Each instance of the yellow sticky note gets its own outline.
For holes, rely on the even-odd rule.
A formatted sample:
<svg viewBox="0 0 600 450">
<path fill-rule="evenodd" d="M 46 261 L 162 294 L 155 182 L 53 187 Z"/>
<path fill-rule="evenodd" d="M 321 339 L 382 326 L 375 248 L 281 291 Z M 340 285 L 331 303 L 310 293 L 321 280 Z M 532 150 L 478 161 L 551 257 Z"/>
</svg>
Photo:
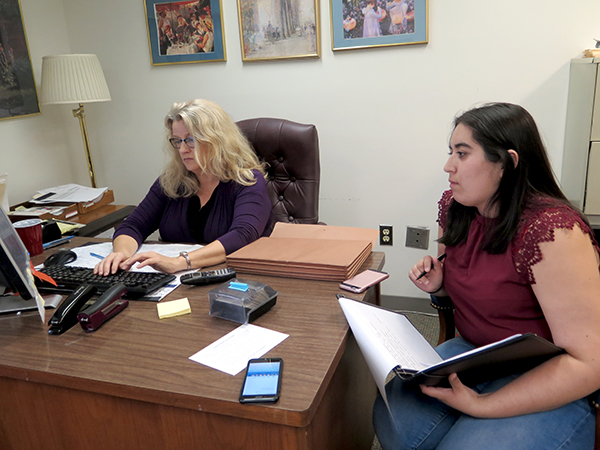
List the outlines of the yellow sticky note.
<svg viewBox="0 0 600 450">
<path fill-rule="evenodd" d="M 188 298 L 182 298 L 182 299 L 165 302 L 157 304 L 158 315 L 160 319 L 175 317 L 181 315 L 191 313 L 191 309 L 189 303 Z"/>
</svg>

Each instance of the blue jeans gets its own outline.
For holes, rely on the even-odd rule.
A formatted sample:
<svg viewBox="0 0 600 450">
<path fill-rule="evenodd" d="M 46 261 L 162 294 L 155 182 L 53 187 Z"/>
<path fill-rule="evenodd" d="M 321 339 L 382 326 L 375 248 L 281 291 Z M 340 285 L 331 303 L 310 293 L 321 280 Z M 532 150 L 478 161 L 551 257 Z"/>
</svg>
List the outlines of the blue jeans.
<svg viewBox="0 0 600 450">
<path fill-rule="evenodd" d="M 373 414 L 374 428 L 383 450 L 419 449 L 458 450 L 482 449 L 491 450 L 554 450 L 592 450 L 594 446 L 595 422 L 594 411 L 585 398 L 550 411 L 499 419 L 479 419 L 460 413 L 434 398 L 422 394 L 418 386 L 405 384 L 397 376 L 386 385 L 386 392 L 392 415 L 379 395 L 376 401 Z M 448 341 L 436 348 L 441 357 L 445 359 L 472 349 L 473 345 L 459 337 Z M 514 375 L 479 385 L 474 389 L 481 393 L 494 392 L 517 377 Z"/>
</svg>

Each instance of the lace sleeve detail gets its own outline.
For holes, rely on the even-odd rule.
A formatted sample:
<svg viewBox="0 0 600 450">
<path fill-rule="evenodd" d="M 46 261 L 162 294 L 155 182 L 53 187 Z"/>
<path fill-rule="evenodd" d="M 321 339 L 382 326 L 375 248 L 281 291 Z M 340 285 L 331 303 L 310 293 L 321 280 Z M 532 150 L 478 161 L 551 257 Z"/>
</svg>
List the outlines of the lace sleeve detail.
<svg viewBox="0 0 600 450">
<path fill-rule="evenodd" d="M 438 215 L 437 222 L 444 231 L 446 230 L 447 222 L 447 215 L 450 204 L 453 198 L 451 190 L 448 190 L 443 193 L 442 197 L 438 203 Z"/>
<path fill-rule="evenodd" d="M 600 252 L 598 245 L 591 230 L 578 214 L 565 205 L 560 204 L 540 209 L 533 213 L 524 213 L 516 236 L 513 242 L 514 262 L 516 271 L 530 284 L 535 284 L 535 279 L 531 268 L 543 259 L 539 244 L 545 242 L 551 242 L 555 240 L 554 229 L 567 229 L 572 230 L 576 223 L 582 231 L 590 236 L 596 251 Z"/>
</svg>

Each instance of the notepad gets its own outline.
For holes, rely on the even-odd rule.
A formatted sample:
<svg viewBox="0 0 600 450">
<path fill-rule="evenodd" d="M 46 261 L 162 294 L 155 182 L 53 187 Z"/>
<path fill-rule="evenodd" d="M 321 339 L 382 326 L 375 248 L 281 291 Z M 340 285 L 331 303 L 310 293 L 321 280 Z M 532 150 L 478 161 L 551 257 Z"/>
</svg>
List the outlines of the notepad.
<svg viewBox="0 0 600 450">
<path fill-rule="evenodd" d="M 189 303 L 188 298 L 182 298 L 182 299 L 159 303 L 157 304 L 157 308 L 159 319 L 169 318 L 191 313 L 191 309 Z"/>
</svg>

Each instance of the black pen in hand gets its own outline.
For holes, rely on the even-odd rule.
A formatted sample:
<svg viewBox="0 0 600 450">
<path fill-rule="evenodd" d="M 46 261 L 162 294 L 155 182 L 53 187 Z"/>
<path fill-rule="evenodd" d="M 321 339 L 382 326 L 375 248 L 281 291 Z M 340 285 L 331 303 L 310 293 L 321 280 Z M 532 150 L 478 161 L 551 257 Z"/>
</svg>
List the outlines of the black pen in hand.
<svg viewBox="0 0 600 450">
<path fill-rule="evenodd" d="M 438 256 L 437 260 L 441 262 L 446 257 L 446 253 L 444 253 L 439 256 Z M 424 271 L 415 279 L 418 280 L 426 275 L 427 273 L 428 272 Z M 433 263 L 431 267 L 433 270 Z"/>
</svg>

